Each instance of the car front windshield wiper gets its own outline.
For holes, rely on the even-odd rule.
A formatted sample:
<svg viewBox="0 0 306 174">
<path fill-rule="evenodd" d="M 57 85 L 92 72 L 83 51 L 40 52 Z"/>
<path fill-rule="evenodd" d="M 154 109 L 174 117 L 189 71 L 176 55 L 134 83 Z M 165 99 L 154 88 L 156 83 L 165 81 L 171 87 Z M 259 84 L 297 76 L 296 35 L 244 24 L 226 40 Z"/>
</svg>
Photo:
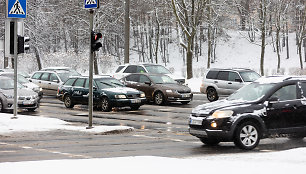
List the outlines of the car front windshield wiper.
<svg viewBox="0 0 306 174">
<path fill-rule="evenodd" d="M 111 87 L 114 87 L 114 85 L 104 82 L 100 81 L 100 83 L 104 84 Z"/>
<path fill-rule="evenodd" d="M 111 82 L 111 83 L 121 87 L 124 86 L 122 84 L 114 82 Z"/>
</svg>

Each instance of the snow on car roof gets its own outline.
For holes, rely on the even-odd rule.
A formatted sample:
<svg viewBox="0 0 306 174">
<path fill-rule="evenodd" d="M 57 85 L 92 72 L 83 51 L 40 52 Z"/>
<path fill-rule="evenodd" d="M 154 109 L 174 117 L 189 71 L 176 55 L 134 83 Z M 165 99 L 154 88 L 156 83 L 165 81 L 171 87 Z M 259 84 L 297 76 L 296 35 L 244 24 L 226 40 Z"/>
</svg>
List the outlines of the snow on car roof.
<svg viewBox="0 0 306 174">
<path fill-rule="evenodd" d="M 306 76 L 270 76 L 266 77 L 262 77 L 256 80 L 255 82 L 257 82 L 261 84 L 279 83 L 287 80 L 306 80 Z"/>
</svg>

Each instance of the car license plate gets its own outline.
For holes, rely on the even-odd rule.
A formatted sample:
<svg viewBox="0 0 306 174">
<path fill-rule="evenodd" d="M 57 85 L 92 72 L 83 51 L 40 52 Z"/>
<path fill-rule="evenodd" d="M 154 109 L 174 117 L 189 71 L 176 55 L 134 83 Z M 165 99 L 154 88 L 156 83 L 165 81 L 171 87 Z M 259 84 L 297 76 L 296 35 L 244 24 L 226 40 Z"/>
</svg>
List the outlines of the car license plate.
<svg viewBox="0 0 306 174">
<path fill-rule="evenodd" d="M 190 118 L 190 124 L 193 125 L 202 125 L 203 118 Z"/>
<path fill-rule="evenodd" d="M 23 101 L 23 105 L 31 105 L 35 103 L 32 101 Z"/>
<path fill-rule="evenodd" d="M 186 98 L 190 97 L 190 94 L 182 94 L 182 98 Z"/>
<path fill-rule="evenodd" d="M 139 99 L 133 99 L 132 98 L 131 103 L 141 103 L 141 100 Z"/>
</svg>

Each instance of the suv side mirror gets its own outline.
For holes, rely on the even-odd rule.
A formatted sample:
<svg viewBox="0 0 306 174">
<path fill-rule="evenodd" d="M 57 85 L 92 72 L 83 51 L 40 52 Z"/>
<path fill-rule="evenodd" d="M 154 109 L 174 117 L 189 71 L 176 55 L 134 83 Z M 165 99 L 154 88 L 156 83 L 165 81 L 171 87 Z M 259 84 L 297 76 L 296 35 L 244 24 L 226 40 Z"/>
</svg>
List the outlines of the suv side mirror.
<svg viewBox="0 0 306 174">
<path fill-rule="evenodd" d="M 279 98 L 277 97 L 270 97 L 268 100 L 269 103 L 275 103 L 279 101 Z"/>
<path fill-rule="evenodd" d="M 147 81 L 145 81 L 145 85 L 146 84 L 150 86 L 151 84 L 151 82 Z"/>
<path fill-rule="evenodd" d="M 240 82 L 241 84 L 242 80 L 240 78 L 236 78 L 235 81 L 236 82 Z"/>
</svg>

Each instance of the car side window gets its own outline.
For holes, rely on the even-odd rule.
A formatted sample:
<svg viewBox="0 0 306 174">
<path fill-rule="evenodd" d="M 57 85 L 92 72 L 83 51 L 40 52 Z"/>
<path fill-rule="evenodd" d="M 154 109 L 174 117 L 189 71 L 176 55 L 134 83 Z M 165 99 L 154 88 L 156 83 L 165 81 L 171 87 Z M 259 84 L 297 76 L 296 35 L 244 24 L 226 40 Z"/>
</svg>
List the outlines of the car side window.
<svg viewBox="0 0 306 174">
<path fill-rule="evenodd" d="M 139 82 L 139 75 L 132 75 L 128 76 L 124 79 L 126 79 L 126 81 L 131 82 Z"/>
<path fill-rule="evenodd" d="M 32 77 L 32 79 L 39 79 L 41 77 L 42 73 L 43 72 L 39 72 L 35 73 Z"/>
<path fill-rule="evenodd" d="M 220 71 L 218 74 L 217 79 L 219 80 L 223 80 L 228 81 L 229 72 L 227 71 Z"/>
<path fill-rule="evenodd" d="M 139 83 L 151 82 L 150 81 L 150 80 L 147 76 L 143 75 L 140 75 L 139 79 Z"/>
<path fill-rule="evenodd" d="M 241 80 L 240 75 L 239 77 L 238 73 L 234 72 L 229 72 L 228 79 L 230 81 L 231 81 L 235 82 L 237 80 L 235 79 L 240 80 Z"/>
<path fill-rule="evenodd" d="M 273 97 L 277 97 L 279 100 L 280 101 L 292 100 L 297 99 L 296 86 L 294 83 L 293 85 L 291 85 L 285 86 L 276 91 L 271 97 L 271 98 Z"/>
<path fill-rule="evenodd" d="M 76 80 L 73 86 L 78 87 L 84 87 L 85 78 L 84 80 L 84 78 L 80 78 Z"/>
<path fill-rule="evenodd" d="M 127 67 L 124 71 L 124 73 L 136 73 L 137 66 L 133 65 L 131 65 Z"/>
<path fill-rule="evenodd" d="M 50 73 L 43 73 L 40 79 L 45 81 L 49 81 L 49 77 Z"/>
<path fill-rule="evenodd" d="M 89 79 L 86 79 L 85 84 L 85 88 L 89 89 Z M 93 87 L 97 87 L 95 80 L 93 80 Z"/>
<path fill-rule="evenodd" d="M 64 85 L 71 86 L 72 86 L 72 85 L 76 79 L 77 78 L 70 78 L 72 79 L 68 79 L 65 83 Z"/>
<path fill-rule="evenodd" d="M 217 79 L 218 71 L 209 71 L 207 74 L 206 78 L 209 79 Z"/>
<path fill-rule="evenodd" d="M 145 73 L 146 72 L 144 68 L 140 66 L 137 66 L 137 68 L 136 72 L 139 73 Z"/>
<path fill-rule="evenodd" d="M 57 78 L 56 74 L 52 73 L 50 75 L 50 81 L 55 82 L 55 81 L 59 81 L 58 76 Z"/>
</svg>

